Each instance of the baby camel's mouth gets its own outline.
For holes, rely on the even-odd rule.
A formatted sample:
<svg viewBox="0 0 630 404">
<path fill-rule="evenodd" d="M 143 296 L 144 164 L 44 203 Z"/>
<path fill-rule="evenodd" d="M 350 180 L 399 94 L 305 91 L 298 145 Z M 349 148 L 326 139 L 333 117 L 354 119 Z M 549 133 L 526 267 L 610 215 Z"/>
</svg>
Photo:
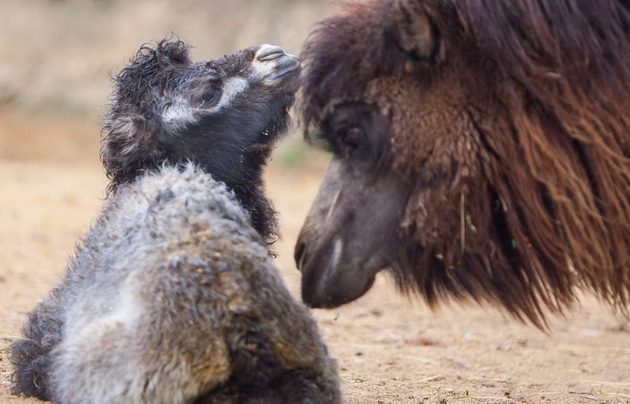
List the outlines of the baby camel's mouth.
<svg viewBox="0 0 630 404">
<path fill-rule="evenodd" d="M 294 59 L 298 62 L 293 65 L 288 67 L 281 71 L 275 76 L 269 78 L 269 80 L 280 80 L 286 77 L 294 74 L 299 72 L 301 70 L 300 67 L 301 65 L 299 61 L 300 60 Z"/>
<path fill-rule="evenodd" d="M 265 80 L 266 84 L 277 84 L 295 75 L 301 71 L 301 64 L 299 59 L 293 55 L 285 53 L 283 49 L 279 47 L 270 45 L 261 45 L 256 54 L 254 64 L 258 66 L 265 74 Z"/>
<path fill-rule="evenodd" d="M 277 61 L 277 65 L 274 69 L 273 73 L 268 76 L 267 79 L 268 82 L 275 82 L 284 80 L 294 75 L 298 75 L 301 70 L 301 64 L 298 58 L 292 55 L 284 54 L 275 59 Z"/>
</svg>

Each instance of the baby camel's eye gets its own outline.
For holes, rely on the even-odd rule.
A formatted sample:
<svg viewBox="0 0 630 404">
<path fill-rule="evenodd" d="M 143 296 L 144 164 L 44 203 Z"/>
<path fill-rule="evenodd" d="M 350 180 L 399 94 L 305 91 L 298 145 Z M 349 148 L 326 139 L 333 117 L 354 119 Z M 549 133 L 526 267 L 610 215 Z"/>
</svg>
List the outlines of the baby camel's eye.
<svg viewBox="0 0 630 404">
<path fill-rule="evenodd" d="M 222 92 L 220 88 L 216 87 L 212 87 L 205 90 L 200 97 L 198 102 L 196 106 L 197 109 L 209 109 L 217 105 L 220 99 Z"/>
</svg>

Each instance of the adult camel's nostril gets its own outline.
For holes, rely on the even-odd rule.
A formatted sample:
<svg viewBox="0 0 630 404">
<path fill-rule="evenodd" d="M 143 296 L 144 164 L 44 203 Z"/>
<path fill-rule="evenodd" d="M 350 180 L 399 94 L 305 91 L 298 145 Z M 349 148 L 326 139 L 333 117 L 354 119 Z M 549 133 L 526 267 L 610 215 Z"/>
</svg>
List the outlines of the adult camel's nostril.
<svg viewBox="0 0 630 404">
<path fill-rule="evenodd" d="M 284 51 L 281 47 L 265 44 L 260 46 L 255 56 L 258 61 L 265 62 L 273 60 L 281 57 L 286 55 Z"/>
<path fill-rule="evenodd" d="M 302 272 L 305 260 L 305 255 L 306 243 L 298 240 L 298 242 L 295 248 L 294 257 L 298 270 Z"/>
</svg>

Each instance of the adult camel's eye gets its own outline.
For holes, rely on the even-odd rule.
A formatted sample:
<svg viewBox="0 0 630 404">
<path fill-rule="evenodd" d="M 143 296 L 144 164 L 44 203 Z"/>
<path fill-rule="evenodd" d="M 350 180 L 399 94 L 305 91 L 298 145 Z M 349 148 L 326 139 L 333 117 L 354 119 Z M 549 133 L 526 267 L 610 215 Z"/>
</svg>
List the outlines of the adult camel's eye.
<svg viewBox="0 0 630 404">
<path fill-rule="evenodd" d="M 356 127 L 351 127 L 340 132 L 338 137 L 339 141 L 339 148 L 342 155 L 346 157 L 352 154 L 356 150 L 360 148 L 363 144 L 365 140 L 365 133 L 362 128 Z"/>
</svg>

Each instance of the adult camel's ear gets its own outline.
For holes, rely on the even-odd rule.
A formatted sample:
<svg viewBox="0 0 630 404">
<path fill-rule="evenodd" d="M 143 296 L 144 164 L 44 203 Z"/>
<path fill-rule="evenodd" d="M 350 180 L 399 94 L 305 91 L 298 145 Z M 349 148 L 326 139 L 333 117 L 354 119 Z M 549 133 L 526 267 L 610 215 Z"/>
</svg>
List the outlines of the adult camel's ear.
<svg viewBox="0 0 630 404">
<path fill-rule="evenodd" d="M 420 0 L 395 0 L 393 7 L 393 26 L 398 46 L 404 51 L 416 59 L 425 60 L 431 59 L 434 55 L 437 47 L 438 37 L 434 27 L 426 11 L 420 4 Z"/>
</svg>

